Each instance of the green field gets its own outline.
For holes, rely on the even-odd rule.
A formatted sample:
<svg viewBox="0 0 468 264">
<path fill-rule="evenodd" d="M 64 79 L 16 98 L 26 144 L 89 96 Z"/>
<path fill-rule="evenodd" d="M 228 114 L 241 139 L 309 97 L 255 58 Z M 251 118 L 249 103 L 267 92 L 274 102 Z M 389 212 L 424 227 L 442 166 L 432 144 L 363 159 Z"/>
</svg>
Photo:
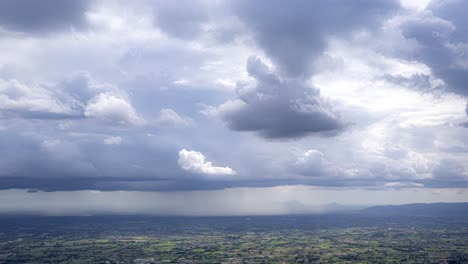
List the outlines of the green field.
<svg viewBox="0 0 468 264">
<path fill-rule="evenodd" d="M 403 263 L 468 263 L 468 224 L 463 221 L 453 221 L 449 219 L 413 218 L 382 219 L 378 218 L 365 218 L 338 215 L 334 216 L 259 217 L 253 218 L 168 218 L 132 217 L 117 219 L 109 217 L 85 218 L 38 218 L 30 220 L 26 223 L 16 222 L 10 219 L 2 227 L 0 250 L 0 263 Z"/>
</svg>

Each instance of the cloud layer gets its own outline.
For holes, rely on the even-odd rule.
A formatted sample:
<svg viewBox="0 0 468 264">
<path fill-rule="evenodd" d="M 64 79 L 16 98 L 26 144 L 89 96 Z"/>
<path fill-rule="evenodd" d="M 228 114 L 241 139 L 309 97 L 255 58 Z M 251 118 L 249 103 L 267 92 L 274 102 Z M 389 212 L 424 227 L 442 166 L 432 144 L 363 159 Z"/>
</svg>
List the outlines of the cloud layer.
<svg viewBox="0 0 468 264">
<path fill-rule="evenodd" d="M 166 1 L 39 1 L 7 0 L 0 3 L 0 178 L 0 189 L 22 189 L 46 191 L 94 190 L 103 191 L 193 191 L 299 185 L 344 189 L 401 190 L 408 188 L 468 188 L 467 88 L 468 76 L 466 0 L 432 1 L 426 6 L 415 6 L 413 1 L 374 0 L 348 1 L 186 1 L 174 3 Z"/>
</svg>

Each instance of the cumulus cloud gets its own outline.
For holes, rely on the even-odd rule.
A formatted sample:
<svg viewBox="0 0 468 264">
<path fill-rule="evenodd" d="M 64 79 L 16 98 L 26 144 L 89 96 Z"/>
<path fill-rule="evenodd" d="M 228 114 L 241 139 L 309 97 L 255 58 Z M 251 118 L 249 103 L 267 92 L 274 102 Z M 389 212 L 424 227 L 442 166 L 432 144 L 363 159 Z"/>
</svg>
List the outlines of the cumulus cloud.
<svg viewBox="0 0 468 264">
<path fill-rule="evenodd" d="M 0 111 L 3 112 L 22 115 L 26 117 L 49 118 L 57 118 L 71 115 L 74 111 L 67 104 L 62 102 L 57 98 L 57 94 L 52 91 L 40 86 L 28 85 L 14 79 L 12 80 L 6 80 L 0 79 Z"/>
<path fill-rule="evenodd" d="M 313 70 L 313 60 L 317 58 L 326 47 L 327 39 L 338 36 L 342 37 L 356 30 L 363 29 L 371 30 L 379 25 L 380 21 L 400 8 L 398 1 L 389 0 L 379 1 L 366 0 L 357 2 L 339 0 L 321 1 L 296 0 L 292 2 L 287 2 L 279 0 L 269 1 L 244 1 L 235 1 L 234 8 L 236 14 L 246 27 L 250 29 L 257 43 L 273 61 L 283 75 L 295 77 L 301 76 L 306 78 Z"/>
<path fill-rule="evenodd" d="M 184 170 L 191 172 L 196 173 L 211 175 L 234 175 L 238 173 L 229 167 L 221 167 L 213 166 L 211 162 L 205 161 L 205 156 L 200 152 L 183 149 L 179 151 L 179 156 L 178 163 L 180 167 Z"/>
<path fill-rule="evenodd" d="M 105 93 L 101 93 L 93 98 L 88 104 L 85 109 L 84 114 L 86 117 L 95 118 L 107 122 L 111 124 L 124 125 L 140 125 L 145 123 L 145 120 L 139 117 L 132 105 L 123 97 L 116 95 Z"/>
<path fill-rule="evenodd" d="M 190 126 L 194 124 L 194 122 L 191 118 L 179 115 L 178 113 L 171 109 L 161 109 L 158 116 L 157 123 L 163 125 L 175 125 Z"/>
<path fill-rule="evenodd" d="M 113 137 L 109 137 L 103 140 L 104 144 L 109 145 L 118 145 L 122 143 L 123 139 L 119 136 L 111 136 Z"/>
<path fill-rule="evenodd" d="M 227 103 L 231 105 L 235 104 L 235 107 L 227 107 L 221 106 L 219 110 L 222 117 L 228 124 L 231 129 L 242 131 L 256 131 L 262 136 L 268 138 L 288 138 L 301 137 L 311 133 L 332 131 L 341 129 L 345 126 L 337 114 L 332 110 L 330 105 L 320 95 L 320 91 L 316 88 L 312 87 L 301 81 L 289 80 L 283 80 L 278 75 L 273 72 L 259 59 L 255 57 L 250 57 L 247 63 L 247 70 L 250 76 L 254 78 L 256 82 L 255 84 L 246 84 L 238 83 L 236 90 L 238 98 L 236 103 Z"/>
<path fill-rule="evenodd" d="M 25 32 L 33 32 L 37 33 L 71 29 L 72 28 L 78 29 L 82 27 L 86 24 L 86 18 L 85 14 L 89 6 L 91 1 L 87 0 L 80 1 L 68 0 L 47 0 L 39 1 L 17 0 L 5 0 L 0 2 L 0 26 L 9 30 Z"/>
<path fill-rule="evenodd" d="M 407 17 L 402 18 L 401 29 L 404 36 L 409 39 L 417 41 L 418 45 L 411 58 L 419 61 L 430 67 L 433 75 L 438 78 L 444 81 L 446 90 L 464 96 L 468 96 L 468 63 L 468 32 L 466 29 L 466 15 L 460 10 L 467 10 L 468 4 L 466 1 L 452 0 L 450 1 L 432 1 L 424 11 Z"/>
<path fill-rule="evenodd" d="M 98 119 L 110 124 L 121 125 L 142 125 L 146 122 L 143 118 L 139 116 L 124 91 L 112 85 L 95 81 L 88 72 L 76 72 L 66 78 L 57 85 L 67 101 L 85 117 Z"/>
<path fill-rule="evenodd" d="M 111 84 L 99 82 L 92 78 L 91 74 L 86 71 L 77 71 L 67 76 L 62 80 L 58 83 L 54 89 L 61 91 L 62 94 L 69 97 L 75 101 L 76 107 L 80 107 L 87 103 L 91 99 L 96 95 L 103 92 L 121 93 L 123 92 Z"/>
<path fill-rule="evenodd" d="M 343 128 L 344 124 L 325 99 L 321 97 L 319 89 L 311 86 L 308 81 L 316 70 L 313 62 L 323 53 L 330 38 L 343 38 L 358 30 L 373 30 L 383 18 L 400 8 L 397 1 L 360 1 L 358 4 L 340 0 L 321 2 L 297 0 L 293 4 L 280 1 L 236 1 L 234 5 L 234 13 L 250 32 L 256 43 L 265 53 L 275 66 L 275 73 L 257 58 L 249 58 L 247 64 L 247 73 L 256 80 L 256 84 L 245 84 L 239 81 L 236 88 L 238 98 L 233 102 L 224 104 L 219 110 L 225 109 L 226 105 L 237 106 L 226 111 L 222 111 L 221 115 L 231 129 L 242 131 L 255 131 L 265 138 L 299 138 L 312 133 L 337 131 Z"/>
<path fill-rule="evenodd" d="M 25 118 L 42 119 L 49 119 L 94 118 L 101 120 L 110 124 L 123 125 L 140 125 L 145 123 L 145 120 L 139 116 L 134 108 L 129 101 L 124 92 L 113 86 L 99 83 L 92 79 L 88 72 L 77 72 L 67 77 L 63 80 L 55 84 L 44 85 L 42 84 L 26 84 L 14 79 L 10 80 L 6 80 L 0 79 L 0 111 L 7 116 L 12 115 L 18 115 Z"/>
</svg>

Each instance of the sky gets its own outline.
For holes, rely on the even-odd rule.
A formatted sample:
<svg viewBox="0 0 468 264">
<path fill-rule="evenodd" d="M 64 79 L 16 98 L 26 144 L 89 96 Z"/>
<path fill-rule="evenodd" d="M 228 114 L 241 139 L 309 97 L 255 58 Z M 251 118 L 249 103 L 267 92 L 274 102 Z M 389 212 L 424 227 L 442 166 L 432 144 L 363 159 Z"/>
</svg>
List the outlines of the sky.
<svg viewBox="0 0 468 264">
<path fill-rule="evenodd" d="M 323 212 L 330 203 L 351 205 L 398 204 L 421 202 L 468 202 L 468 20 L 464 10 L 468 10 L 468 1 L 460 0 L 335 0 L 319 1 L 297 0 L 181 0 L 177 1 L 71 0 L 2 0 L 0 6 L 0 213 L 22 213 L 60 215 L 125 214 L 185 215 L 249 215 Z"/>
</svg>

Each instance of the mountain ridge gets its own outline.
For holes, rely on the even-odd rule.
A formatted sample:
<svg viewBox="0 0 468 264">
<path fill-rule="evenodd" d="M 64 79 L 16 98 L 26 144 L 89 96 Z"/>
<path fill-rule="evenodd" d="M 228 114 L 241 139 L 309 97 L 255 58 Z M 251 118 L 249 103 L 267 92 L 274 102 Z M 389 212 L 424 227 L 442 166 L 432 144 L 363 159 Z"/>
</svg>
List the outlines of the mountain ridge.
<svg viewBox="0 0 468 264">
<path fill-rule="evenodd" d="M 468 217 L 468 202 L 450 203 L 446 203 L 440 202 L 438 203 L 416 203 L 396 205 L 380 205 L 368 207 L 358 211 L 361 213 L 367 214 L 374 215 L 378 214 L 384 216 L 399 216 L 403 215 L 410 216 L 459 216 Z"/>
</svg>

